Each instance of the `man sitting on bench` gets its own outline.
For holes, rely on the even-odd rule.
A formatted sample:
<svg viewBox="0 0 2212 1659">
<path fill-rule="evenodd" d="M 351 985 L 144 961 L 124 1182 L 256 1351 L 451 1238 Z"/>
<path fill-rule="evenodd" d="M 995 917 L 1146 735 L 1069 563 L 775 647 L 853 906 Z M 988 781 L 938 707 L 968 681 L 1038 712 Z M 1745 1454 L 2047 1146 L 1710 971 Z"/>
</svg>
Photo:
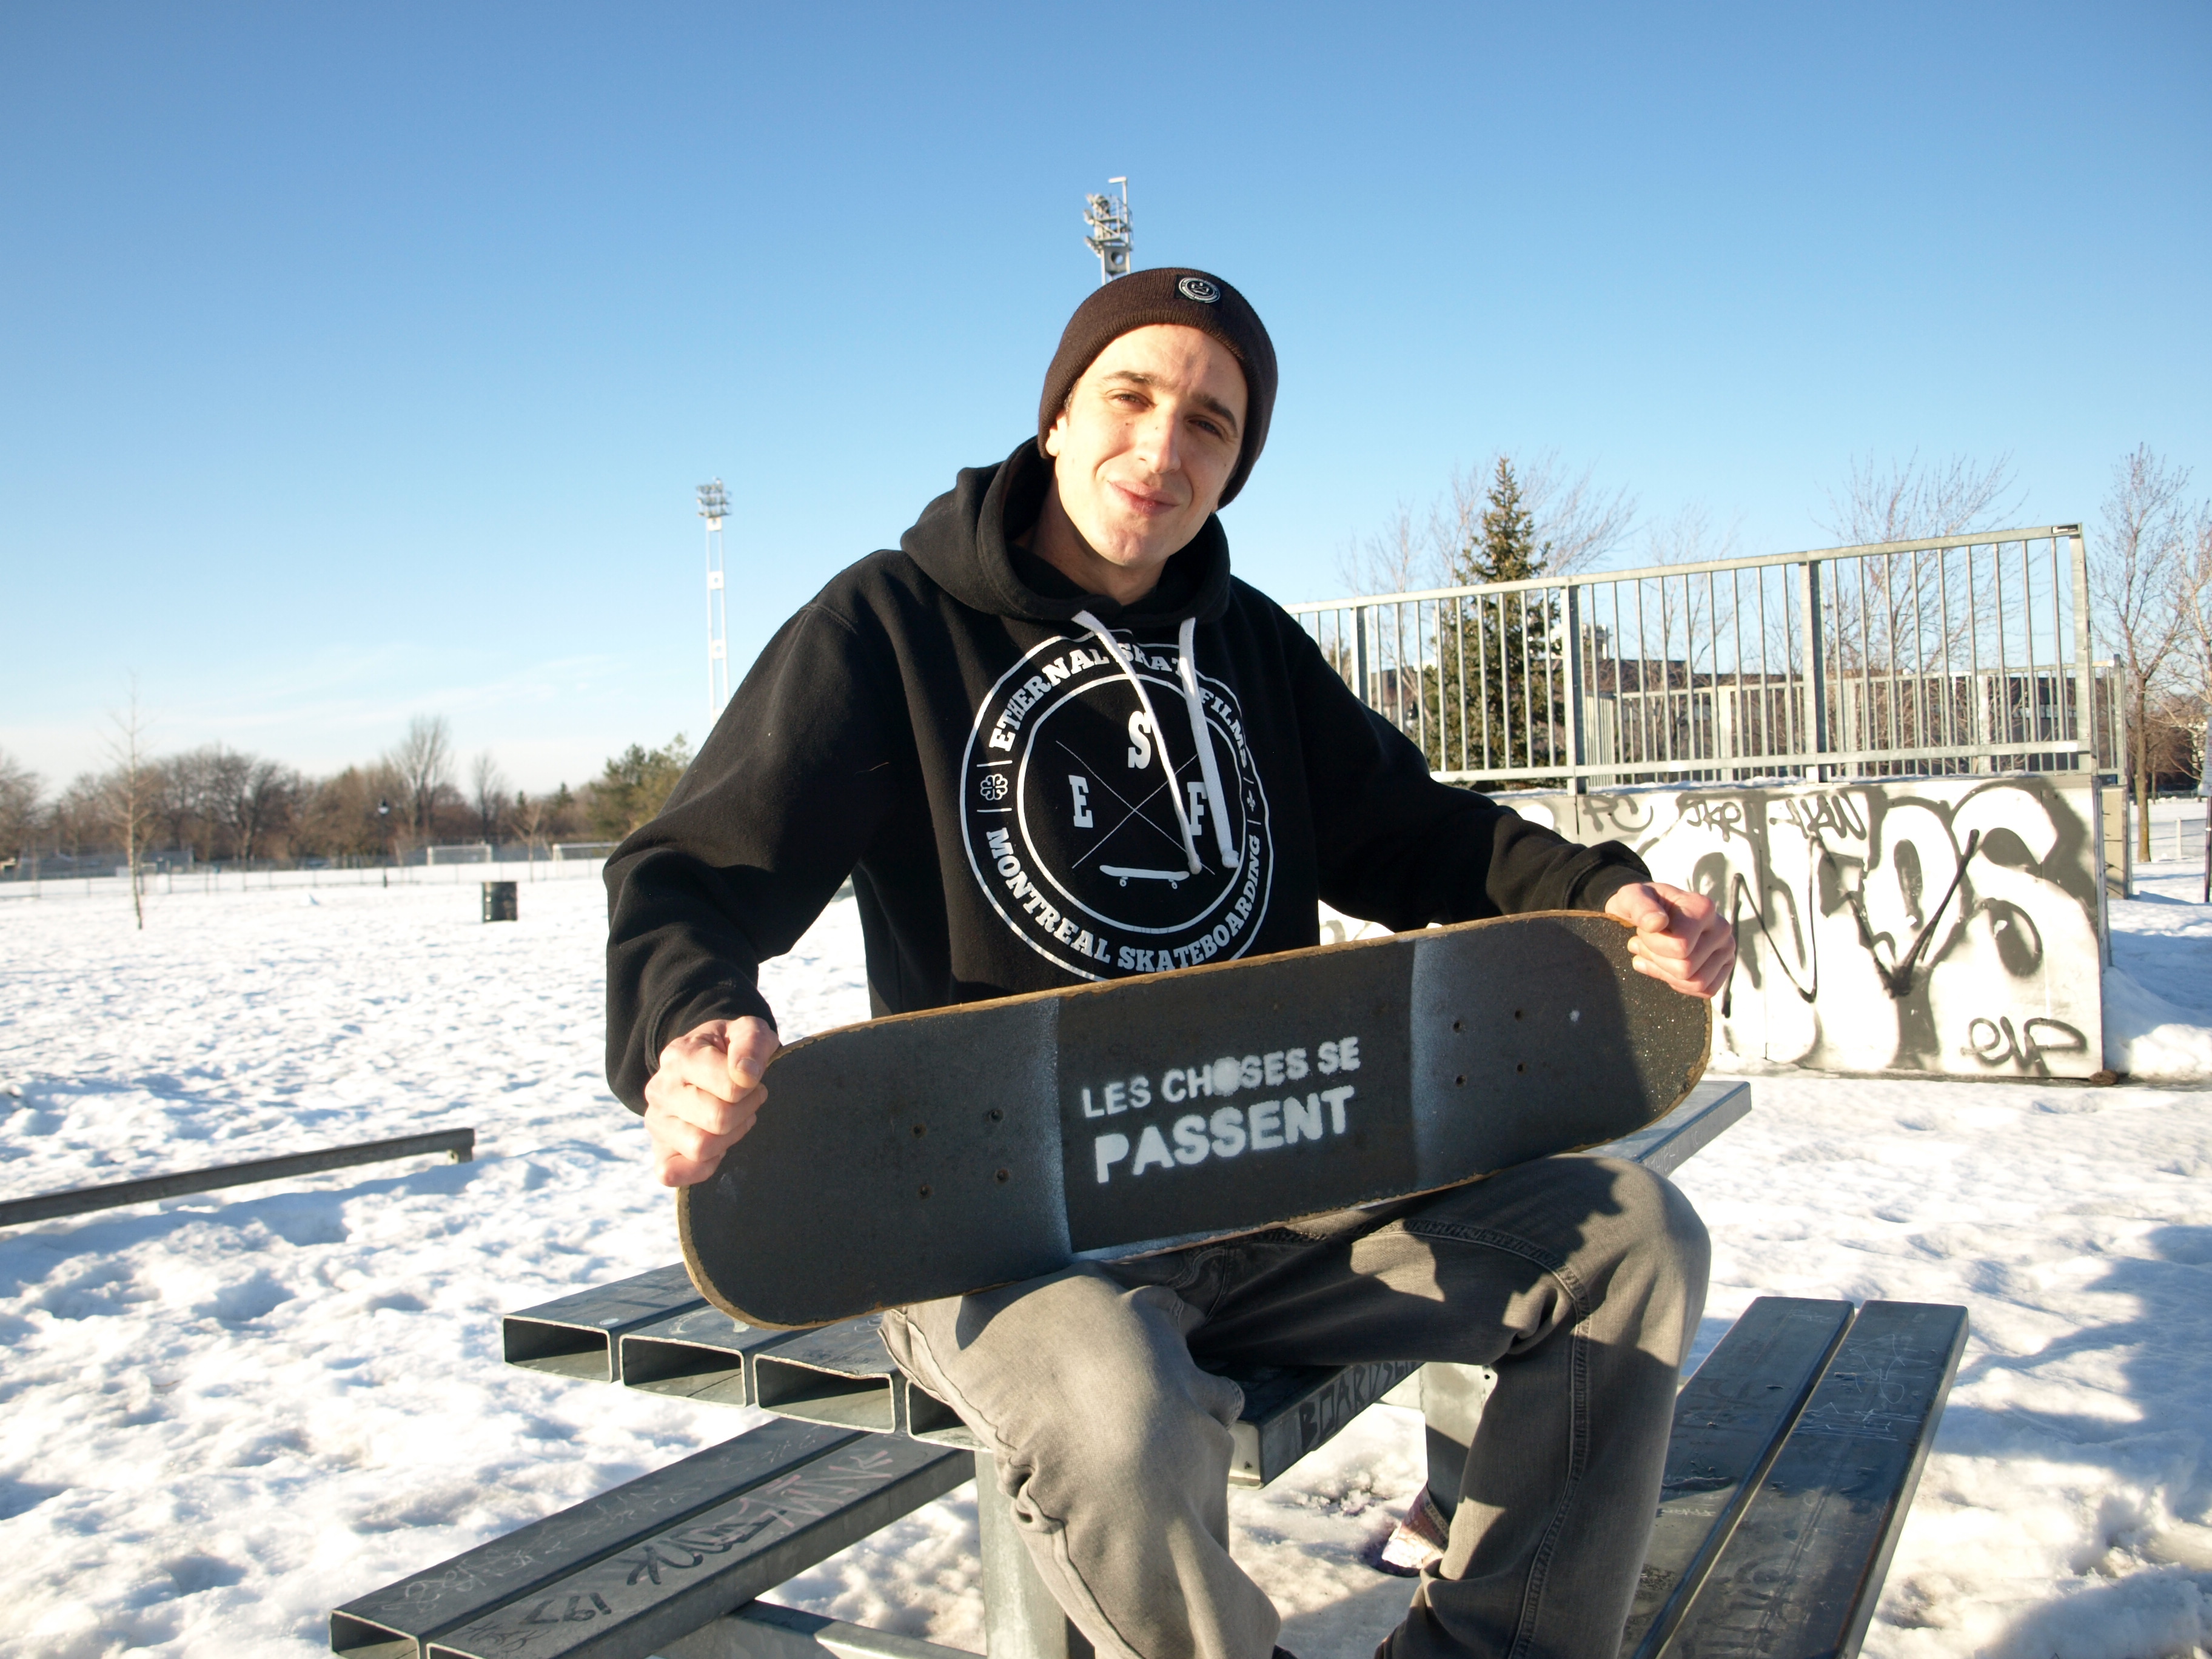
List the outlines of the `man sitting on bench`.
<svg viewBox="0 0 2212 1659">
<path fill-rule="evenodd" d="M 1310 637 L 1273 602 L 1233 578 L 1220 520 L 1262 450 L 1277 386 L 1273 343 L 1243 296 L 1207 273 L 1164 268 L 1116 279 L 1077 308 L 1046 374 L 1036 433 L 997 465 L 965 470 L 901 540 L 842 572 L 766 647 L 665 809 L 610 859 L 609 1067 L 617 1094 L 644 1115 L 664 1182 L 701 1182 L 768 1105 L 760 1079 L 778 1043 L 756 970 L 793 945 L 851 874 L 861 915 L 872 1010 L 903 1012 L 1316 944 L 1316 900 L 1396 929 L 1553 908 L 1600 909 L 1635 926 L 1638 966 L 1686 994 L 1713 996 L 1733 968 L 1734 937 L 1709 900 L 1660 884 L 1619 843 L 1581 848 L 1474 793 L 1436 783 L 1417 747 L 1358 700 Z M 1229 1554 L 1226 1482 L 1239 1391 L 1213 1373 L 1229 1362 L 1309 1364 L 1421 1358 L 1496 1366 L 1497 1388 L 1469 1455 L 1448 1549 L 1388 1646 L 1396 1656 L 1611 1654 L 1619 1640 L 1655 1510 L 1680 1358 L 1701 1311 L 1708 1247 L 1695 1212 L 1663 1178 L 1608 1160 L 1560 1158 L 1443 1193 L 888 1314 L 883 1332 L 898 1364 L 959 1413 L 988 1449 L 1044 1582 L 1098 1652 L 1129 1659 L 1268 1659 L 1279 1616 Z M 927 380 L 897 393 L 928 419 Z"/>
</svg>

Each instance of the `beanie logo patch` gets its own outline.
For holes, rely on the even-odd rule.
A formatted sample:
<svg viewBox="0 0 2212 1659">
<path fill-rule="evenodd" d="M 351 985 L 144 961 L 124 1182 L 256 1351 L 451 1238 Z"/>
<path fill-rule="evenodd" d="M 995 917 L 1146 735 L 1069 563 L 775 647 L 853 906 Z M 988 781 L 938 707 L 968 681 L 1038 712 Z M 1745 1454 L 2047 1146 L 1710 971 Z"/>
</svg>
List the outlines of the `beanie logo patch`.
<svg viewBox="0 0 2212 1659">
<path fill-rule="evenodd" d="M 1176 286 L 1177 291 L 1186 298 L 1199 303 L 1212 305 L 1218 303 L 1221 292 L 1215 284 L 1200 276 L 1187 276 L 1178 280 Z"/>
</svg>

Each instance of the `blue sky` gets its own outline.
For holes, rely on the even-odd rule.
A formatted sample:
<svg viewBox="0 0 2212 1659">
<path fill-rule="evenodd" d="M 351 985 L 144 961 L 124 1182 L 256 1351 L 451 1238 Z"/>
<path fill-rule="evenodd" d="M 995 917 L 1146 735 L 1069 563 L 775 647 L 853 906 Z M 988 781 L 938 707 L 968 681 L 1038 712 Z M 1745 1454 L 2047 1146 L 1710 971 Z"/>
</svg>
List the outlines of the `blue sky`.
<svg viewBox="0 0 2212 1659">
<path fill-rule="evenodd" d="M 731 487 L 732 643 L 738 665 L 837 568 L 895 538 L 960 465 L 999 458 L 1030 429 L 1042 368 L 1067 313 L 1097 281 L 1078 222 L 1083 191 L 1130 175 L 1139 264 L 1200 264 L 1243 287 L 1275 335 L 1284 380 L 1267 454 L 1226 520 L 1240 572 L 1285 601 L 1336 593 L 1339 550 L 1494 449 L 1548 452 L 1636 495 L 1650 522 L 1701 501 L 1753 552 L 1813 545 L 1854 457 L 2011 453 L 2032 523 L 2094 519 L 2114 459 L 2141 441 L 2211 480 L 2212 10 L 2202 6 L 1301 7 L 149 5 L 51 3 L 0 9 L 0 744 L 57 781 L 96 761 L 100 725 L 133 676 L 163 748 L 219 740 L 323 770 L 374 756 L 426 712 L 533 788 L 585 777 L 623 744 L 701 732 L 706 712 L 702 548 L 691 487 L 719 473 Z"/>
</svg>

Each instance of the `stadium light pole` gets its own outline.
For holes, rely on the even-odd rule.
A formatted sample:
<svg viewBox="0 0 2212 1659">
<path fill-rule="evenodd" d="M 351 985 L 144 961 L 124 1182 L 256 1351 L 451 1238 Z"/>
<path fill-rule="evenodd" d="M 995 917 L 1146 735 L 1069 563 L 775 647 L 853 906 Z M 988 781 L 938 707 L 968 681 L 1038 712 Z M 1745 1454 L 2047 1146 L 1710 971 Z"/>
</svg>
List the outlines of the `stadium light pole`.
<svg viewBox="0 0 2212 1659">
<path fill-rule="evenodd" d="M 1130 212 L 1126 176 L 1109 179 L 1108 185 L 1121 186 L 1118 201 L 1109 194 L 1088 193 L 1084 217 L 1087 230 L 1085 241 L 1100 260 L 1102 286 L 1131 271 L 1133 256 L 1133 222 Z"/>
<path fill-rule="evenodd" d="M 709 731 L 729 698 L 723 525 L 728 498 L 720 477 L 696 488 L 697 510 L 705 522 L 708 604 L 708 665 L 709 695 Z"/>
</svg>

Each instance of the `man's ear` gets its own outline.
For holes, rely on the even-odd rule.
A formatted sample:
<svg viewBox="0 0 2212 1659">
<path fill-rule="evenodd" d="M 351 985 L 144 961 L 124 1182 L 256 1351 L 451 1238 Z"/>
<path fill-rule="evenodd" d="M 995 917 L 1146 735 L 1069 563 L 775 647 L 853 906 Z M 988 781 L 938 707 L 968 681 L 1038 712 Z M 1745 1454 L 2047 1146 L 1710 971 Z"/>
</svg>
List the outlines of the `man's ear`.
<svg viewBox="0 0 2212 1659">
<path fill-rule="evenodd" d="M 1067 408 L 1064 404 L 1053 426 L 1044 434 L 1043 447 L 1047 455 L 1056 459 L 1061 450 L 1068 421 Z"/>
</svg>

